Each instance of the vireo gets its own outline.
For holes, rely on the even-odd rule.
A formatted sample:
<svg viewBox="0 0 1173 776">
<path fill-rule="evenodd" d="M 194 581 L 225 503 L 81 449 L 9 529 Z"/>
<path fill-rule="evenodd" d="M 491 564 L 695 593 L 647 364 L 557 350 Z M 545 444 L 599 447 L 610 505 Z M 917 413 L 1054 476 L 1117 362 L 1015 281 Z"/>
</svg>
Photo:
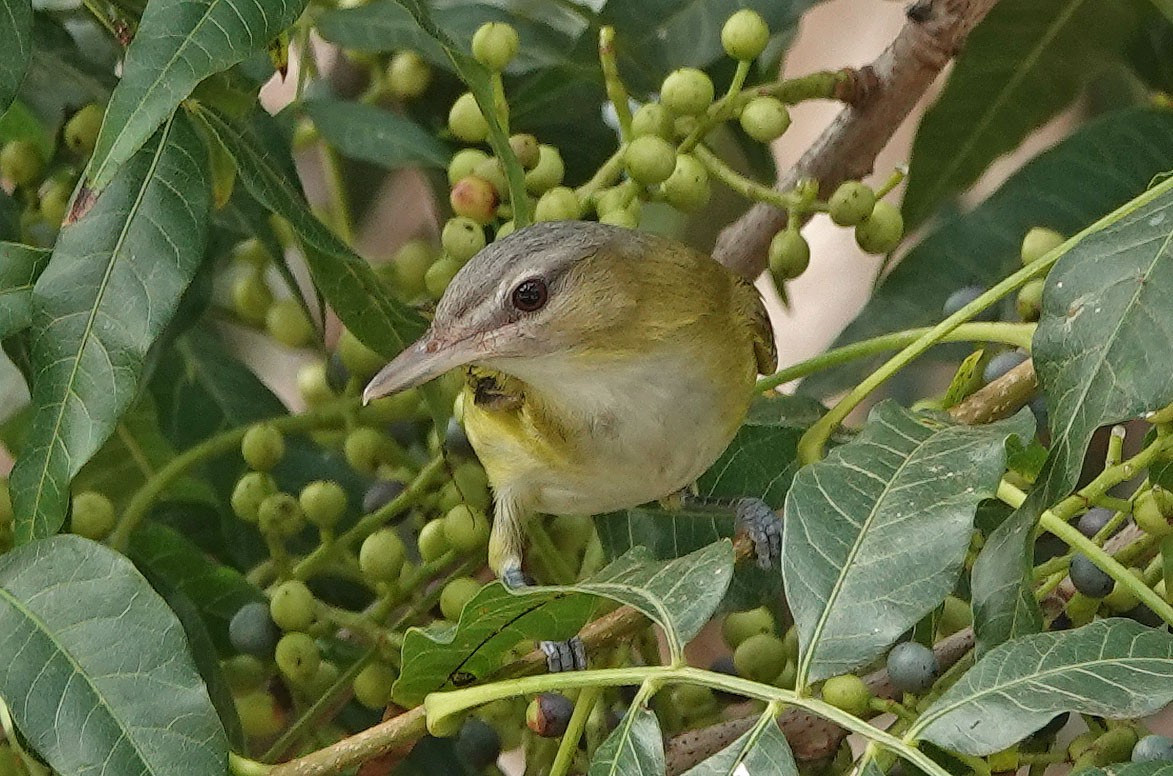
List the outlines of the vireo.
<svg viewBox="0 0 1173 776">
<path fill-rule="evenodd" d="M 458 367 L 465 367 L 464 420 L 467 435 L 487 473 L 496 501 L 489 551 L 490 566 L 510 587 L 523 584 L 524 521 L 532 514 L 597 514 L 631 507 L 673 495 L 692 484 L 724 451 L 746 415 L 757 375 L 775 371 L 776 353 L 767 313 L 756 288 L 711 258 L 665 237 L 597 223 L 564 221 L 539 223 L 516 232 L 480 251 L 456 274 L 439 302 L 429 330 L 372 378 L 364 393 L 364 401 L 416 386 Z"/>
</svg>

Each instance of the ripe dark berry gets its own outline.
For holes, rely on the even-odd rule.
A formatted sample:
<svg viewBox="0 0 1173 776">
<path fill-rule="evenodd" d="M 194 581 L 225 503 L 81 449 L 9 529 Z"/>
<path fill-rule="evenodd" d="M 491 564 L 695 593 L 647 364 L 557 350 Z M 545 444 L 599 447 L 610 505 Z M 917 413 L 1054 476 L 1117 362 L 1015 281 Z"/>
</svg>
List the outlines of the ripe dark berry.
<svg viewBox="0 0 1173 776">
<path fill-rule="evenodd" d="M 469 716 L 461 727 L 454 746 L 458 757 L 476 772 L 482 771 L 495 763 L 501 752 L 501 738 L 492 726 L 475 716 Z"/>
<path fill-rule="evenodd" d="M 1147 735 L 1136 742 L 1131 755 L 1131 762 L 1156 762 L 1173 761 L 1173 738 L 1160 735 Z"/>
<path fill-rule="evenodd" d="M 538 736 L 551 738 L 560 736 L 565 733 L 575 705 L 565 696 L 559 693 L 549 692 L 540 694 L 533 699 L 527 708 L 526 715 L 526 726 Z"/>
<path fill-rule="evenodd" d="M 1108 509 L 1100 507 L 1093 507 L 1081 515 L 1077 523 L 1077 528 L 1082 534 L 1088 538 L 1092 538 L 1097 535 L 1102 528 L 1110 521 L 1113 516 L 1113 512 Z"/>
<path fill-rule="evenodd" d="M 1097 566 L 1089 557 L 1081 553 L 1077 553 L 1072 556 L 1070 564 L 1069 573 L 1073 586 L 1079 591 L 1090 598 L 1097 599 L 1102 598 L 1111 592 L 1115 583 L 1111 577 Z"/>
<path fill-rule="evenodd" d="M 229 640 L 233 648 L 240 653 L 265 658 L 271 657 L 280 632 L 270 616 L 269 606 L 259 602 L 251 602 L 241 607 L 232 617 L 229 624 Z"/>
<path fill-rule="evenodd" d="M 922 693 L 932 687 L 939 674 L 939 664 L 932 650 L 916 642 L 904 642 L 895 646 L 889 653 L 887 660 L 887 668 L 890 679 L 895 687 L 903 692 Z"/>
<path fill-rule="evenodd" d="M 955 291 L 948 297 L 943 306 L 943 315 L 947 317 L 955 313 L 983 294 L 987 290 L 979 286 L 966 286 Z M 993 321 L 997 319 L 997 313 L 996 306 L 992 306 L 972 318 L 976 321 Z"/>
<path fill-rule="evenodd" d="M 982 376 L 983 382 L 987 384 L 993 382 L 1007 373 L 1015 367 L 1025 362 L 1030 356 L 1020 351 L 1005 351 L 995 355 L 985 366 Z"/>
</svg>

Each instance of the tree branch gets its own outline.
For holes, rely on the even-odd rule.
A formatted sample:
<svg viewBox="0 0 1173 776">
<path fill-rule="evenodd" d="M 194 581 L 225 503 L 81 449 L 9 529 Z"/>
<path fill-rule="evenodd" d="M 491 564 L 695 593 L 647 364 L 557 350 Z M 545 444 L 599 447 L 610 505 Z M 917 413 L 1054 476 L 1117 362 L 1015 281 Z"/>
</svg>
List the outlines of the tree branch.
<svg viewBox="0 0 1173 776">
<path fill-rule="evenodd" d="M 791 191 L 800 180 L 816 179 L 822 196 L 827 196 L 844 180 L 860 178 L 871 172 L 877 155 L 950 59 L 961 49 L 970 31 L 985 17 L 997 0 L 918 0 L 907 8 L 908 21 L 893 41 L 873 63 L 861 70 L 872 78 L 860 79 L 867 85 L 858 98 L 845 108 L 788 172 L 775 184 L 778 191 Z M 712 256 L 742 276 L 754 279 L 765 269 L 767 248 L 772 236 L 786 225 L 787 212 L 765 204 L 757 204 L 720 233 Z"/>
</svg>

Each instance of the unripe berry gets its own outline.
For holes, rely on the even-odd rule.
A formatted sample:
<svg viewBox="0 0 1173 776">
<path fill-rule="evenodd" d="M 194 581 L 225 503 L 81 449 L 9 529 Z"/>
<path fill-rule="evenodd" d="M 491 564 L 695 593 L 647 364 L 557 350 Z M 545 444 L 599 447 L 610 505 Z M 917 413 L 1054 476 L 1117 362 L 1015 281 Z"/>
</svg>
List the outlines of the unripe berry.
<svg viewBox="0 0 1173 776">
<path fill-rule="evenodd" d="M 809 267 L 810 257 L 810 248 L 804 237 L 798 231 L 786 228 L 776 233 L 772 239 L 768 251 L 769 268 L 776 283 L 782 283 L 800 276 Z"/>
<path fill-rule="evenodd" d="M 484 141 L 488 133 L 488 125 L 472 93 L 463 93 L 454 103 L 449 111 L 448 120 L 449 129 L 457 139 L 470 143 L 478 143 Z"/>
<path fill-rule="evenodd" d="M 63 139 L 67 147 L 76 154 L 83 157 L 89 157 L 93 150 L 103 121 L 104 108 L 100 105 L 91 103 L 78 110 L 69 120 L 66 124 L 63 131 Z"/>
<path fill-rule="evenodd" d="M 845 181 L 834 192 L 828 203 L 828 213 L 832 221 L 838 225 L 847 227 L 856 225 L 872 214 L 876 203 L 875 192 L 868 186 L 858 181 Z"/>
<path fill-rule="evenodd" d="M 41 215 L 45 222 L 52 227 L 60 226 L 64 220 L 73 188 L 71 184 L 62 180 L 53 180 L 44 186 L 40 195 L 39 207 Z"/>
<path fill-rule="evenodd" d="M 37 182 L 40 178 L 45 166 L 45 162 L 38 147 L 32 142 L 24 140 L 12 140 L 4 145 L 0 152 L 0 177 L 8 179 L 18 187 L 29 186 Z"/>
<path fill-rule="evenodd" d="M 750 610 L 739 612 L 731 612 L 726 615 L 722 623 L 722 635 L 725 642 L 731 649 L 735 649 L 742 643 L 753 636 L 763 634 L 773 634 L 777 625 L 773 615 L 765 606 Z"/>
<path fill-rule="evenodd" d="M 344 329 L 341 333 L 335 346 L 342 363 L 351 375 L 361 380 L 369 379 L 386 363 L 386 359 L 363 343 L 349 329 Z"/>
<path fill-rule="evenodd" d="M 425 294 L 424 278 L 435 257 L 435 252 L 431 245 L 422 240 L 410 240 L 402 245 L 393 257 L 390 267 L 395 288 L 404 299 L 410 300 Z"/>
<path fill-rule="evenodd" d="M 230 502 L 233 513 L 242 521 L 255 524 L 258 520 L 259 507 L 264 500 L 276 492 L 276 485 L 272 478 L 266 473 L 254 471 L 245 474 L 238 480 L 232 492 Z"/>
<path fill-rule="evenodd" d="M 94 491 L 85 491 L 78 494 L 72 498 L 71 529 L 74 534 L 97 541 L 102 539 L 114 528 L 116 517 L 113 505 L 105 495 Z"/>
<path fill-rule="evenodd" d="M 315 676 L 321 661 L 321 656 L 317 646 L 313 639 L 305 633 L 293 632 L 284 635 L 277 644 L 275 656 L 276 664 L 281 673 L 296 684 L 303 684 L 309 681 Z"/>
<path fill-rule="evenodd" d="M 359 426 L 349 433 L 344 441 L 343 452 L 348 463 L 354 470 L 367 475 L 374 475 L 381 464 L 388 463 L 393 454 L 392 449 L 394 442 L 379 430 L 365 426 Z"/>
<path fill-rule="evenodd" d="M 539 148 L 539 159 L 534 168 L 524 173 L 526 190 L 532 194 L 539 195 L 561 184 L 565 173 L 564 163 L 558 149 L 554 146 L 542 144 Z"/>
<path fill-rule="evenodd" d="M 307 484 L 302 490 L 299 496 L 299 503 L 308 520 L 320 528 L 332 528 L 344 515 L 347 504 L 347 496 L 341 485 L 334 481 L 319 480 Z"/>
<path fill-rule="evenodd" d="M 248 466 L 255 471 L 265 472 L 274 468 L 284 455 L 285 451 L 284 439 L 280 430 L 269 424 L 258 424 L 249 428 L 243 437 L 241 444 L 241 454 Z"/>
<path fill-rule="evenodd" d="M 421 559 L 425 562 L 435 561 L 448 552 L 450 546 L 444 532 L 444 520 L 431 520 L 423 525 L 417 538 L 417 544 Z"/>
<path fill-rule="evenodd" d="M 486 240 L 483 227 L 475 219 L 459 216 L 448 219 L 443 228 L 441 238 L 441 244 L 446 253 L 454 259 L 461 263 L 466 262 L 486 246 Z"/>
<path fill-rule="evenodd" d="M 499 201 L 509 201 L 510 195 L 508 181 L 501 161 L 495 157 L 488 157 L 476 166 L 472 174 L 487 181 L 493 188 Z"/>
<path fill-rule="evenodd" d="M 1065 241 L 1063 235 L 1052 229 L 1041 227 L 1035 227 L 1028 231 L 1023 240 L 1020 253 L 1022 263 L 1026 265 L 1038 260 Z"/>
<path fill-rule="evenodd" d="M 272 258 L 265 246 L 259 239 L 251 238 L 239 242 L 234 246 L 231 254 L 233 261 L 262 271 L 271 264 Z"/>
<path fill-rule="evenodd" d="M 258 509 L 258 526 L 263 534 L 280 538 L 287 538 L 295 535 L 302 530 L 305 524 L 305 517 L 297 500 L 292 495 L 282 492 L 278 492 L 268 497 L 263 501 Z"/>
<path fill-rule="evenodd" d="M 315 329 L 299 303 L 291 298 L 275 301 L 266 312 L 265 322 L 266 330 L 273 339 L 288 347 L 297 348 L 306 346 L 313 340 Z"/>
<path fill-rule="evenodd" d="M 484 513 L 465 504 L 460 504 L 450 509 L 444 517 L 444 535 L 451 547 L 458 552 L 467 554 L 480 549 L 487 543 L 490 531 L 490 525 L 488 519 Z"/>
<path fill-rule="evenodd" d="M 717 707 L 716 698 L 712 690 L 702 685 L 684 684 L 674 687 L 671 691 L 670 696 L 672 704 L 684 720 L 688 722 L 700 719 L 714 712 Z"/>
<path fill-rule="evenodd" d="M 1161 537 L 1173 534 L 1173 494 L 1158 486 L 1152 488 L 1139 494 L 1135 500 L 1133 508 L 1133 517 L 1138 527 L 1150 536 Z"/>
<path fill-rule="evenodd" d="M 270 603 L 270 615 L 275 624 L 284 631 L 305 631 L 314 623 L 316 602 L 313 594 L 303 582 L 296 580 L 291 580 L 283 583 L 274 590 Z"/>
<path fill-rule="evenodd" d="M 739 118 L 739 122 L 742 128 L 751 138 L 763 143 L 771 142 L 785 133 L 791 123 L 791 119 L 786 105 L 774 97 L 763 96 L 752 99 L 743 109 Z"/>
<path fill-rule="evenodd" d="M 868 687 L 860 677 L 854 674 L 844 674 L 827 679 L 823 686 L 822 691 L 823 700 L 832 705 L 855 716 L 861 716 L 867 712 L 872 694 Z"/>
<path fill-rule="evenodd" d="M 240 719 L 242 730 L 247 737 L 266 738 L 276 735 L 285 725 L 284 712 L 276 700 L 269 692 L 258 690 L 234 698 L 237 714 Z"/>
<path fill-rule="evenodd" d="M 362 669 L 353 681 L 353 688 L 356 700 L 364 706 L 373 710 L 381 710 L 390 702 L 392 686 L 397 678 L 397 673 L 393 667 L 381 662 L 373 662 Z"/>
<path fill-rule="evenodd" d="M 333 399 L 334 394 L 328 383 L 326 373 L 326 365 L 324 361 L 314 361 L 305 364 L 299 369 L 296 380 L 299 394 L 308 407 L 318 406 Z"/>
<path fill-rule="evenodd" d="M 457 577 L 446 583 L 441 592 L 440 599 L 440 608 L 444 617 L 453 622 L 457 622 L 464 607 L 479 591 L 482 586 L 480 582 L 469 577 Z"/>
<path fill-rule="evenodd" d="M 525 170 L 531 170 L 538 164 L 540 157 L 539 143 L 533 134 L 514 134 L 509 139 L 509 144 L 518 161 Z"/>
<path fill-rule="evenodd" d="M 425 275 L 425 285 L 429 296 L 437 300 L 441 297 L 451 281 L 463 266 L 462 262 L 450 256 L 444 256 L 431 265 Z"/>
<path fill-rule="evenodd" d="M 868 253 L 880 255 L 893 251 L 903 237 L 903 220 L 899 210 L 888 202 L 881 200 L 876 202 L 873 212 L 855 227 L 855 239 L 860 248 Z"/>
<path fill-rule="evenodd" d="M 688 212 L 698 209 L 708 202 L 710 195 L 709 177 L 706 168 L 691 154 L 677 154 L 675 162 L 675 167 L 668 179 L 664 181 L 662 189 L 668 202 L 676 208 Z"/>
<path fill-rule="evenodd" d="M 762 633 L 749 637 L 738 646 L 734 653 L 733 659 L 738 675 L 756 682 L 769 682 L 779 675 L 786 666 L 787 660 L 784 647 L 781 640 L 774 635 Z"/>
<path fill-rule="evenodd" d="M 495 235 L 495 239 L 498 240 L 502 239 L 513 233 L 516 228 L 515 222 L 511 219 L 504 222 L 497 228 Z"/>
<path fill-rule="evenodd" d="M 448 185 L 454 185 L 462 179 L 474 173 L 480 164 L 491 158 L 488 154 L 477 148 L 465 148 L 456 152 L 449 163 L 447 170 Z"/>
<path fill-rule="evenodd" d="M 1019 316 L 1023 321 L 1030 322 L 1036 321 L 1040 318 L 1045 281 L 1040 278 L 1028 282 L 1020 290 L 1016 299 L 1016 309 Z"/>
<path fill-rule="evenodd" d="M 220 662 L 220 668 L 229 687 L 234 694 L 243 694 L 260 689 L 268 678 L 268 671 L 265 664 L 254 655 L 242 653 L 226 658 Z"/>
<path fill-rule="evenodd" d="M 265 324 L 268 309 L 273 302 L 272 292 L 262 273 L 255 271 L 249 271 L 238 276 L 233 282 L 232 291 L 233 309 L 243 322 L 258 326 Z"/>
<path fill-rule="evenodd" d="M 546 191 L 539 199 L 535 207 L 534 216 L 535 221 L 575 220 L 581 215 L 581 204 L 576 193 L 570 188 L 557 186 Z"/>
<path fill-rule="evenodd" d="M 368 536 L 361 545 L 359 555 L 359 567 L 365 579 L 374 584 L 382 582 L 389 583 L 397 581 L 406 556 L 406 549 L 400 537 L 391 529 L 381 529 Z"/>
<path fill-rule="evenodd" d="M 738 60 L 752 60 L 759 56 L 769 41 L 769 29 L 763 18 L 755 10 L 743 9 L 730 16 L 722 28 L 721 37 L 722 46 L 729 56 Z"/>
<path fill-rule="evenodd" d="M 396 53 L 392 58 L 387 69 L 388 84 L 393 95 L 400 100 L 410 100 L 421 96 L 426 90 L 431 80 L 431 67 L 416 52 L 407 50 Z"/>
<path fill-rule="evenodd" d="M 495 217 L 499 198 L 496 189 L 486 180 L 474 175 L 470 175 L 457 182 L 450 192 L 450 203 L 457 216 L 462 216 L 481 224 L 487 223 Z"/>
<path fill-rule="evenodd" d="M 661 137 L 654 135 L 645 135 L 633 139 L 624 153 L 624 164 L 631 178 L 642 184 L 649 185 L 665 181 L 674 171 L 676 164 L 675 148 Z"/>
<path fill-rule="evenodd" d="M 474 58 L 483 65 L 493 71 L 502 72 L 517 54 L 520 46 L 519 36 L 515 28 L 504 22 L 488 22 L 480 27 L 474 34 L 471 47 Z"/>
<path fill-rule="evenodd" d="M 669 74 L 662 83 L 660 95 L 661 102 L 674 113 L 682 115 L 696 115 L 704 112 L 712 103 L 714 96 L 714 86 L 708 75 L 696 68 L 680 68 Z"/>
<path fill-rule="evenodd" d="M 640 106 L 635 112 L 632 118 L 632 130 L 633 136 L 655 135 L 668 140 L 672 139 L 674 131 L 673 116 L 663 104 L 652 102 Z"/>
</svg>

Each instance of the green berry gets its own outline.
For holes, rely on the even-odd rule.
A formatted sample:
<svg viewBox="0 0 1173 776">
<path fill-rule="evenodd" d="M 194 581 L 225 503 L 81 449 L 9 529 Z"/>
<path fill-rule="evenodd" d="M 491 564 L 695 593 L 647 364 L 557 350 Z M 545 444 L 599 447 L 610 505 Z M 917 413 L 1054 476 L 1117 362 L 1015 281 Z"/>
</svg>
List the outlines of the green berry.
<svg viewBox="0 0 1173 776">
<path fill-rule="evenodd" d="M 1133 517 L 1138 527 L 1146 533 L 1155 537 L 1164 537 L 1173 534 L 1173 494 L 1158 486 L 1154 486 L 1148 490 L 1143 492 L 1136 496 L 1133 507 Z"/>
<path fill-rule="evenodd" d="M 260 504 L 267 498 L 277 492 L 277 487 L 271 476 L 266 473 L 254 471 L 245 473 L 237 482 L 231 495 L 230 504 L 233 512 L 241 521 L 255 524 L 258 520 Z"/>
<path fill-rule="evenodd" d="M 938 622 L 937 629 L 938 634 L 943 637 L 951 635 L 972 624 L 973 619 L 971 607 L 969 603 L 954 596 L 947 596 L 943 603 L 942 611 Z"/>
<path fill-rule="evenodd" d="M 695 720 L 703 717 L 716 710 L 717 702 L 712 690 L 702 685 L 682 684 L 673 688 L 670 695 L 674 707 L 685 720 Z"/>
<path fill-rule="evenodd" d="M 314 361 L 305 364 L 299 369 L 296 380 L 299 394 L 308 407 L 315 407 L 335 399 L 335 395 L 327 380 L 326 365 L 324 361 Z"/>
<path fill-rule="evenodd" d="M 629 187 L 621 185 L 601 190 L 595 196 L 595 209 L 597 214 L 602 216 L 612 212 L 626 209 L 633 197 L 633 192 Z"/>
<path fill-rule="evenodd" d="M 539 195 L 561 184 L 565 173 L 565 167 L 560 153 L 556 147 L 543 144 L 539 146 L 539 159 L 534 168 L 524 173 L 526 190 L 532 194 Z"/>
<path fill-rule="evenodd" d="M 486 246 L 486 240 L 483 227 L 473 218 L 457 216 L 448 220 L 443 227 L 441 238 L 441 243 L 443 248 L 449 256 L 460 262 L 466 262 Z"/>
<path fill-rule="evenodd" d="M 745 640 L 735 649 L 733 659 L 738 675 L 753 681 L 768 683 L 780 674 L 787 665 L 787 657 L 781 639 L 771 634 L 760 633 Z"/>
<path fill-rule="evenodd" d="M 243 694 L 260 689 L 268 678 L 268 672 L 264 663 L 254 655 L 241 653 L 227 658 L 220 663 L 221 671 L 230 688 L 234 694 Z"/>
<path fill-rule="evenodd" d="M 331 528 L 336 525 L 345 513 L 347 504 L 347 495 L 341 485 L 334 481 L 319 480 L 308 483 L 302 490 L 299 496 L 299 503 L 307 519 L 319 528 Z"/>
<path fill-rule="evenodd" d="M 104 108 L 100 105 L 91 103 L 78 110 L 65 125 L 63 132 L 63 139 L 67 147 L 76 154 L 83 157 L 89 157 L 93 150 L 103 121 Z"/>
<path fill-rule="evenodd" d="M 232 254 L 233 260 L 239 263 L 262 271 L 273 261 L 268 251 L 260 240 L 256 238 L 250 238 L 239 242 L 233 247 Z"/>
<path fill-rule="evenodd" d="M 448 185 L 454 185 L 460 180 L 474 173 L 480 164 L 491 158 L 488 154 L 477 148 L 465 148 L 456 152 L 449 163 L 447 170 Z"/>
<path fill-rule="evenodd" d="M 1023 321 L 1030 322 L 1037 321 L 1041 315 L 1042 304 L 1045 282 L 1042 278 L 1028 281 L 1020 290 L 1016 299 L 1016 309 L 1019 316 Z"/>
<path fill-rule="evenodd" d="M 464 607 L 479 591 L 482 587 L 481 583 L 469 577 L 457 577 L 446 583 L 441 592 L 440 599 L 440 606 L 443 616 L 454 623 L 460 619 L 460 615 Z"/>
<path fill-rule="evenodd" d="M 479 550 L 487 543 L 490 531 L 490 523 L 484 513 L 465 504 L 460 504 L 450 509 L 444 517 L 444 535 L 450 546 L 459 553 L 467 554 Z"/>
<path fill-rule="evenodd" d="M 305 518 L 297 499 L 287 493 L 279 492 L 265 498 L 258 509 L 258 524 L 262 533 L 271 536 L 282 538 L 294 536 L 304 528 Z"/>
<path fill-rule="evenodd" d="M 755 10 L 743 9 L 730 16 L 722 28 L 721 37 L 722 46 L 729 56 L 738 60 L 752 60 L 759 56 L 769 41 L 769 29 L 763 18 Z"/>
<path fill-rule="evenodd" d="M 386 359 L 363 343 L 348 329 L 344 329 L 340 335 L 336 344 L 336 349 L 342 362 L 351 375 L 362 380 L 369 379 L 386 363 Z"/>
<path fill-rule="evenodd" d="M 353 688 L 356 700 L 365 707 L 374 710 L 381 710 L 390 702 L 392 686 L 398 677 L 397 673 L 392 666 L 379 662 L 373 662 L 363 668 L 355 678 L 353 682 Z"/>
<path fill-rule="evenodd" d="M 427 62 L 414 51 L 402 51 L 395 54 L 390 61 L 387 68 L 388 84 L 391 92 L 397 99 L 406 101 L 417 98 L 424 94 L 431 81 L 431 69 Z"/>
<path fill-rule="evenodd" d="M 228 631 L 229 641 L 233 648 L 240 653 L 266 659 L 272 655 L 279 633 L 271 618 L 268 605 L 258 602 L 250 602 L 241 607 L 231 618 Z"/>
<path fill-rule="evenodd" d="M 893 647 L 888 656 L 886 665 L 890 679 L 895 687 L 904 692 L 921 694 L 932 686 L 939 674 L 939 665 L 936 657 L 932 650 L 916 642 L 903 642 Z"/>
<path fill-rule="evenodd" d="M 498 240 L 502 239 L 513 233 L 516 228 L 515 222 L 511 219 L 501 224 L 497 229 L 495 235 L 495 239 Z"/>
<path fill-rule="evenodd" d="M 24 140 L 13 140 L 4 145 L 0 152 L 0 177 L 7 179 L 18 187 L 26 187 L 36 183 L 40 179 L 45 167 L 45 162 L 38 147 L 32 142 Z"/>
<path fill-rule="evenodd" d="M 315 621 L 316 603 L 313 593 L 302 581 L 290 580 L 277 587 L 273 593 L 270 602 L 270 615 L 275 624 L 284 631 L 306 631 Z"/>
<path fill-rule="evenodd" d="M 858 181 L 845 181 L 835 191 L 829 201 L 829 215 L 832 221 L 840 226 L 855 226 L 871 215 L 875 207 L 876 199 L 875 192 L 868 186 Z"/>
<path fill-rule="evenodd" d="M 72 498 L 71 531 L 75 534 L 97 541 L 105 537 L 114 528 L 116 517 L 113 505 L 105 495 L 92 491 L 84 491 Z"/>
<path fill-rule="evenodd" d="M 642 184 L 649 185 L 663 182 L 669 178 L 676 166 L 676 149 L 667 141 L 657 135 L 643 135 L 632 140 L 624 154 L 624 164 L 631 178 Z"/>
<path fill-rule="evenodd" d="M 735 649 L 742 643 L 753 636 L 761 634 L 773 634 L 777 626 L 773 615 L 765 606 L 750 610 L 739 612 L 731 612 L 726 615 L 722 624 L 722 635 L 726 643 L 731 649 Z"/>
<path fill-rule="evenodd" d="M 551 692 L 538 694 L 526 708 L 526 725 L 532 732 L 541 737 L 550 738 L 560 737 L 565 733 L 574 709 L 574 703 L 561 693 Z"/>
<path fill-rule="evenodd" d="M 268 310 L 273 302 L 272 292 L 264 278 L 263 274 L 257 271 L 249 271 L 238 276 L 232 284 L 232 297 L 234 310 L 241 320 L 249 324 L 259 326 L 264 325 Z"/>
<path fill-rule="evenodd" d="M 673 173 L 663 182 L 662 189 L 669 204 L 683 211 L 689 212 L 697 210 L 708 202 L 710 195 L 709 175 L 706 169 L 692 154 L 677 154 Z"/>
<path fill-rule="evenodd" d="M 798 231 L 787 228 L 776 233 L 772 239 L 768 251 L 769 268 L 776 283 L 780 284 L 798 277 L 808 268 L 810 260 L 810 248 L 804 237 Z"/>
<path fill-rule="evenodd" d="M 66 215 L 73 188 L 72 184 L 62 180 L 51 180 L 43 189 L 40 195 L 39 206 L 41 216 L 47 224 L 53 227 L 61 225 Z"/>
<path fill-rule="evenodd" d="M 395 286 L 403 298 L 410 300 L 423 295 L 425 291 L 425 275 L 435 258 L 435 252 L 430 244 L 422 240 L 410 240 L 401 246 L 392 259 L 391 265 Z"/>
<path fill-rule="evenodd" d="M 520 44 L 518 33 L 513 26 L 502 22 L 487 22 L 477 29 L 472 40 L 472 52 L 475 59 L 490 70 L 498 72 L 503 71 L 509 63 L 518 53 Z"/>
<path fill-rule="evenodd" d="M 609 211 L 599 217 L 599 222 L 630 229 L 634 229 L 638 226 L 640 218 L 640 209 L 634 201 L 627 207 Z"/>
<path fill-rule="evenodd" d="M 540 151 L 539 144 L 535 136 L 531 134 L 514 134 L 509 139 L 509 145 L 524 170 L 533 170 L 540 161 Z"/>
<path fill-rule="evenodd" d="M 425 286 L 429 296 L 437 300 L 441 298 L 451 281 L 463 266 L 462 262 L 451 256 L 444 256 L 435 262 L 428 270 L 425 275 Z"/>
<path fill-rule="evenodd" d="M 1028 231 L 1023 240 L 1020 254 L 1022 262 L 1025 266 L 1038 260 L 1065 241 L 1063 235 L 1052 229 L 1041 227 L 1035 227 Z"/>
<path fill-rule="evenodd" d="M 406 557 L 406 549 L 402 540 L 392 529 L 380 529 L 367 537 L 362 543 L 359 553 L 359 566 L 364 578 L 373 584 L 394 582 L 398 580 Z"/>
<path fill-rule="evenodd" d="M 765 96 L 750 100 L 743 109 L 739 119 L 742 129 L 752 138 L 762 143 L 769 143 L 784 134 L 791 122 L 789 112 L 785 104 L 773 97 Z"/>
<path fill-rule="evenodd" d="M 321 698 L 334 686 L 340 675 L 340 670 L 336 664 L 327 660 L 321 660 L 313 678 L 298 688 L 302 697 L 309 699 Z"/>
<path fill-rule="evenodd" d="M 423 525 L 417 538 L 417 545 L 421 559 L 425 562 L 431 562 L 438 559 L 451 549 L 444 531 L 444 520 L 431 520 Z"/>
<path fill-rule="evenodd" d="M 891 252 L 900 242 L 903 236 L 903 220 L 899 210 L 888 202 L 881 200 L 876 202 L 873 212 L 855 227 L 855 239 L 860 248 L 868 253 L 880 255 Z"/>
<path fill-rule="evenodd" d="M 285 453 L 284 439 L 280 430 L 269 424 L 258 424 L 249 428 L 243 437 L 241 444 L 241 454 L 248 466 L 255 471 L 264 472 L 272 470 L 280 461 Z"/>
<path fill-rule="evenodd" d="M 489 223 L 495 216 L 499 199 L 497 191 L 489 181 L 475 175 L 470 175 L 457 182 L 450 191 L 450 203 L 456 215 L 468 218 L 479 224 Z"/>
<path fill-rule="evenodd" d="M 557 186 L 546 191 L 539 199 L 535 207 L 534 220 L 539 221 L 574 220 L 581 215 L 581 204 L 576 193 L 571 188 Z"/>
<path fill-rule="evenodd" d="M 674 131 L 673 117 L 670 111 L 662 104 L 653 102 L 642 105 L 634 113 L 632 119 L 632 132 L 635 137 L 654 135 L 667 140 L 672 139 Z"/>
<path fill-rule="evenodd" d="M 492 187 L 499 201 L 507 201 L 510 197 L 508 181 L 502 163 L 495 157 L 489 157 L 475 167 L 472 174 L 488 182 Z"/>
<path fill-rule="evenodd" d="M 1103 603 L 1107 609 L 1116 614 L 1123 614 L 1135 608 L 1140 602 L 1135 592 L 1127 586 L 1116 581 L 1111 592 L 1103 598 Z M 1142 587 L 1144 585 L 1143 570 L 1130 567 L 1129 571 Z"/>
<path fill-rule="evenodd" d="M 321 655 L 313 638 L 302 632 L 291 632 L 282 636 L 276 647 L 275 660 L 279 671 L 295 684 L 305 684 L 312 680 L 317 672 L 321 661 Z"/>
<path fill-rule="evenodd" d="M 661 86 L 660 97 L 662 103 L 671 111 L 680 115 L 695 115 L 703 113 L 712 103 L 714 96 L 714 87 L 710 77 L 700 70 L 686 67 L 675 70 L 666 77 Z"/>
<path fill-rule="evenodd" d="M 256 691 L 235 697 L 236 710 L 241 723 L 242 730 L 247 737 L 265 738 L 272 737 L 285 727 L 284 713 L 274 697 L 266 691 Z"/>
<path fill-rule="evenodd" d="M 867 712 L 872 694 L 868 687 L 860 677 L 854 674 L 844 674 L 827 679 L 822 688 L 822 694 L 823 700 L 831 705 L 857 717 L 861 716 Z"/>
<path fill-rule="evenodd" d="M 376 473 L 380 465 L 389 462 L 392 456 L 393 441 L 382 432 L 367 426 L 361 426 L 356 428 L 347 435 L 343 447 L 344 455 L 349 465 L 356 471 L 370 476 Z"/>
<path fill-rule="evenodd" d="M 449 111 L 448 120 L 448 127 L 452 134 L 460 140 L 470 143 L 477 143 L 485 140 L 488 132 L 488 125 L 473 95 L 466 92 L 456 100 Z"/>
<path fill-rule="evenodd" d="M 313 341 L 315 330 L 313 325 L 298 302 L 291 298 L 276 301 L 267 310 L 265 320 L 266 330 L 273 339 L 291 348 L 304 347 Z"/>
</svg>

